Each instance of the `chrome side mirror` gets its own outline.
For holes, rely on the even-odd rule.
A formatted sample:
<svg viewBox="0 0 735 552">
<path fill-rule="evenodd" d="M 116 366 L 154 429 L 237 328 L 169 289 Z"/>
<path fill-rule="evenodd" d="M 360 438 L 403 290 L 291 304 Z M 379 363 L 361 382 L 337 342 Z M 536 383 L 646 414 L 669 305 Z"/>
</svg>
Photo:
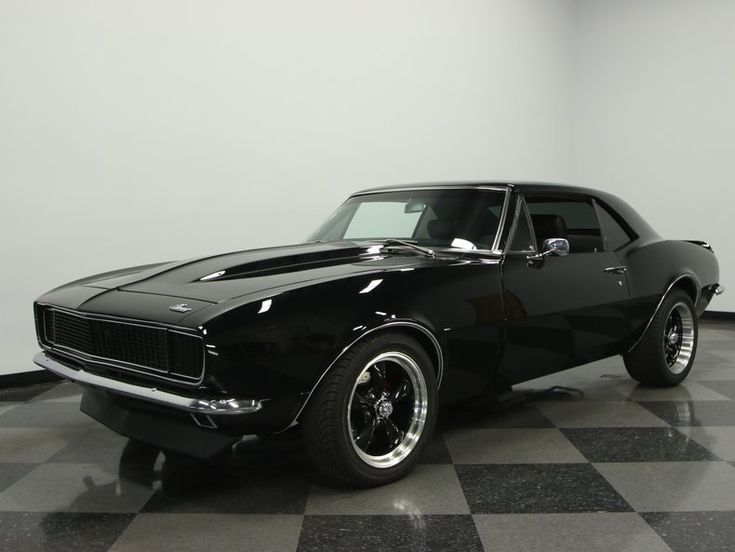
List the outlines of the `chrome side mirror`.
<svg viewBox="0 0 735 552">
<path fill-rule="evenodd" d="M 542 255 L 565 256 L 569 254 L 570 248 L 568 240 L 563 238 L 551 238 L 544 241 Z"/>
<path fill-rule="evenodd" d="M 527 256 L 527 259 L 532 262 L 541 261 L 547 256 L 565 256 L 569 254 L 570 248 L 568 240 L 563 238 L 549 238 L 544 241 L 542 251 L 543 252 Z"/>
</svg>

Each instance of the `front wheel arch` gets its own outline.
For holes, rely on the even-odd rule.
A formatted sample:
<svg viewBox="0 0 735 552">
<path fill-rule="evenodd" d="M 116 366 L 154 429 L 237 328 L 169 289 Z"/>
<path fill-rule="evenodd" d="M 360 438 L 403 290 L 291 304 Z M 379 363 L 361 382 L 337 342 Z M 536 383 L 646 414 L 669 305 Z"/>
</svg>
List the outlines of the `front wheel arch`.
<svg viewBox="0 0 735 552">
<path fill-rule="evenodd" d="M 424 325 L 412 320 L 403 319 L 392 321 L 379 325 L 364 332 L 345 346 L 322 373 L 312 387 L 289 427 L 299 422 L 311 399 L 327 375 L 344 355 L 356 345 L 369 337 L 379 336 L 385 333 L 401 333 L 416 340 L 422 347 L 431 360 L 434 368 L 438 387 L 440 387 L 444 373 L 444 355 L 441 345 L 432 331 Z"/>
<path fill-rule="evenodd" d="M 322 472 L 331 479 L 358 486 L 372 486 L 385 484 L 404 476 L 416 464 L 432 435 L 438 408 L 435 372 L 430 359 L 421 345 L 412 338 L 400 332 L 384 332 L 363 340 L 339 358 L 334 369 L 330 371 L 316 391 L 314 399 L 305 410 L 302 426 L 302 432 L 309 455 Z M 403 384 L 396 381 L 396 373 L 403 378 Z M 367 373 L 373 377 L 363 381 L 362 376 Z M 367 386 L 364 391 L 357 392 L 358 386 Z M 408 405 L 409 411 L 397 405 Z"/>
</svg>

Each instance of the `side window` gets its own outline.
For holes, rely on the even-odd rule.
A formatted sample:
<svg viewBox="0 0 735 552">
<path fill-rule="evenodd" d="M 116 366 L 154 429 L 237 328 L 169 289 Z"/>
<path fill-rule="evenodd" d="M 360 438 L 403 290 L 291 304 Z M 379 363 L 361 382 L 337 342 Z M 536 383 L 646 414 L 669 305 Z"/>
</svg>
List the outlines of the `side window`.
<svg viewBox="0 0 735 552">
<path fill-rule="evenodd" d="M 602 228 L 608 248 L 611 250 L 617 250 L 631 242 L 637 237 L 634 232 L 619 222 L 608 207 L 596 201 L 598 208 L 598 212 Z"/>
<path fill-rule="evenodd" d="M 510 252 L 535 252 L 536 250 L 529 222 L 525 203 L 522 203 L 517 215 L 512 238 L 510 244 Z"/>
<path fill-rule="evenodd" d="M 527 196 L 526 200 L 537 245 L 541 247 L 545 240 L 551 238 L 564 238 L 568 240 L 570 245 L 570 254 L 581 253 L 592 253 L 605 250 L 601 231 L 595 208 L 589 198 L 573 196 Z"/>
</svg>

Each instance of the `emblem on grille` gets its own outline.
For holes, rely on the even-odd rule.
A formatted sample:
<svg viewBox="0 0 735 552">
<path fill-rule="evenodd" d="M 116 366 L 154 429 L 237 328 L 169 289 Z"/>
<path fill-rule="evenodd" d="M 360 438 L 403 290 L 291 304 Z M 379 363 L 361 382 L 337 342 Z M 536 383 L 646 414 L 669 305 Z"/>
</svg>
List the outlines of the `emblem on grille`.
<svg viewBox="0 0 735 552">
<path fill-rule="evenodd" d="M 183 304 L 179 304 L 171 305 L 169 308 L 171 311 L 183 313 L 188 312 L 192 310 L 192 308 L 187 304 L 181 303 Z"/>
</svg>

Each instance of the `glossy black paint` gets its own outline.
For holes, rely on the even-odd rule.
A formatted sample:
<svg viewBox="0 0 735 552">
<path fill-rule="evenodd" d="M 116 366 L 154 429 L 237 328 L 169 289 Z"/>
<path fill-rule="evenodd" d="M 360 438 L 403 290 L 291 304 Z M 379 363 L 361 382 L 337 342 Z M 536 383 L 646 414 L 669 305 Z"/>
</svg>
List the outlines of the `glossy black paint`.
<svg viewBox="0 0 735 552">
<path fill-rule="evenodd" d="M 508 199 L 499 252 L 441 250 L 433 259 L 408 251 L 385 251 L 347 241 L 260 249 L 112 272 L 67 284 L 38 298 L 36 309 L 45 304 L 101 315 L 143 321 L 202 335 L 207 347 L 205 377 L 199 385 L 162 381 L 154 377 L 113 372 L 103 366 L 85 366 L 101 374 L 200 397 L 245 397 L 267 400 L 259 414 L 228 418 L 222 431 L 231 435 L 280 431 L 293 423 L 318 380 L 349 345 L 380 328 L 411 333 L 424 345 L 438 367 L 443 364 L 440 397 L 445 401 L 456 400 L 628 350 L 640 336 L 672 282 L 691 293 L 701 314 L 718 282 L 718 265 L 712 250 L 691 242 L 663 240 L 625 203 L 611 195 L 591 190 L 554 185 L 493 183 L 507 189 Z M 620 250 L 547 258 L 539 263 L 530 263 L 524 254 L 503 254 L 520 198 L 538 193 L 588 196 L 618 213 L 639 237 Z M 111 418 L 95 394 L 95 416 L 104 422 Z M 192 311 L 178 314 L 167 307 L 185 301 Z M 605 273 L 605 267 L 626 265 L 625 275 Z M 131 411 L 146 410 L 146 406 L 122 402 Z M 59 352 L 49 351 L 57 360 L 74 365 Z M 121 402 L 110 398 L 110 410 L 119 410 Z M 428 333 L 434 336 L 442 351 L 437 352 Z M 462 187 L 482 187 L 478 184 L 458 184 Z"/>
</svg>

